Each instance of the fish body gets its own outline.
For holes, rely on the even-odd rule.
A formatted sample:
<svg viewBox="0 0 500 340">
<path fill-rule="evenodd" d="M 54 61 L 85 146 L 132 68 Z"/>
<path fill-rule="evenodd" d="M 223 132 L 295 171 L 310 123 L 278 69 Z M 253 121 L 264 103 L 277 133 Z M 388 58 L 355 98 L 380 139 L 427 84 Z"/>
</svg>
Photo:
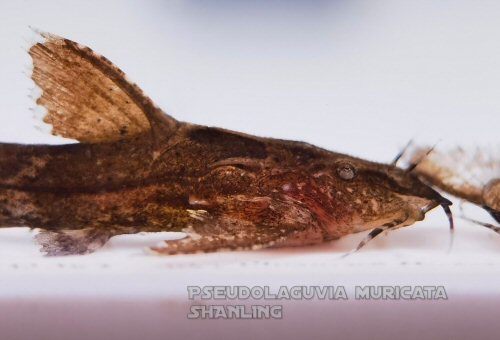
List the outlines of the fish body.
<svg viewBox="0 0 500 340">
<path fill-rule="evenodd" d="M 311 245 L 338 238 L 351 233 L 372 229 L 371 238 L 384 230 L 406 226 L 423 219 L 427 211 L 439 205 L 447 208 L 451 203 L 413 174 L 390 164 L 381 164 L 330 151 L 302 142 L 259 137 L 223 129 L 181 122 L 164 113 L 134 84 L 128 81 L 123 72 L 106 59 L 86 47 L 69 40 L 43 33 L 44 41 L 33 45 L 30 50 L 34 66 L 32 78 L 43 91 L 37 103 L 48 109 L 44 121 L 52 125 L 54 134 L 75 139 L 80 143 L 61 145 L 29 145 L 0 143 L 0 227 L 21 225 L 41 229 L 37 238 L 47 255 L 85 254 L 98 250 L 111 236 L 139 232 L 184 231 L 189 235 L 184 239 L 167 242 L 164 246 L 151 248 L 157 253 L 166 254 L 206 252 L 230 249 L 256 249 L 270 247 Z"/>
</svg>

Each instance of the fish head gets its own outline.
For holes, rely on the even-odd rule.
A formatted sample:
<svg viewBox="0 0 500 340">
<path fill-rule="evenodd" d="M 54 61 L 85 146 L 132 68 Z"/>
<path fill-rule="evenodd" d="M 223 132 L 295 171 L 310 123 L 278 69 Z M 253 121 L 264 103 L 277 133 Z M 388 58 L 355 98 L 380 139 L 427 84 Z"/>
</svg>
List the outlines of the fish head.
<svg viewBox="0 0 500 340">
<path fill-rule="evenodd" d="M 453 217 L 449 207 L 452 203 L 410 171 L 388 164 L 382 164 L 340 154 L 333 154 L 328 158 L 310 165 L 310 175 L 316 183 L 316 192 L 322 193 L 312 201 L 316 207 L 321 204 L 334 229 L 345 228 L 357 232 L 391 224 L 395 227 L 402 227 L 424 219 L 426 213 L 437 206 L 442 206 L 448 218 L 450 227 L 453 230 Z"/>
</svg>

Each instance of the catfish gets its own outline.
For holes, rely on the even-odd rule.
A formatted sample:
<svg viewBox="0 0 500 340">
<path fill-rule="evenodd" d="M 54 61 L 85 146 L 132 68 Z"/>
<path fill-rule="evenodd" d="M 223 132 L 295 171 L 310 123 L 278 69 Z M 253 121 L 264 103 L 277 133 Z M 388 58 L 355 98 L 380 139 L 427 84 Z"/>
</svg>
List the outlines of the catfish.
<svg viewBox="0 0 500 340">
<path fill-rule="evenodd" d="M 45 255 L 68 255 L 92 253 L 101 247 L 114 235 L 165 231 L 186 232 L 186 238 L 168 241 L 149 249 L 154 253 L 167 255 L 228 250 L 253 250 L 265 248 L 313 245 L 337 239 L 345 235 L 370 230 L 357 249 L 382 232 L 408 226 L 424 219 L 426 213 L 437 206 L 443 208 L 453 229 L 451 202 L 412 173 L 393 164 L 378 163 L 323 149 L 304 142 L 259 137 L 215 127 L 209 127 L 176 120 L 158 107 L 109 60 L 76 42 L 46 33 L 40 33 L 43 39 L 28 50 L 33 62 L 32 80 L 43 90 L 36 103 L 46 109 L 44 121 L 52 126 L 52 134 L 73 139 L 79 143 L 52 145 L 0 143 L 0 227 L 24 226 L 39 230 L 36 239 Z"/>
</svg>

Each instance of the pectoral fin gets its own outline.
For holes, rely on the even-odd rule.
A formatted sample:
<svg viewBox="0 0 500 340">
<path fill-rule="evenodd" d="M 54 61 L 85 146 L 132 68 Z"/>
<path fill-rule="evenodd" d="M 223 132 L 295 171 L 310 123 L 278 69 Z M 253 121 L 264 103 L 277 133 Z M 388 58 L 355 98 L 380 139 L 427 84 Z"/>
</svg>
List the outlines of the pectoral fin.
<svg viewBox="0 0 500 340">
<path fill-rule="evenodd" d="M 177 121 L 160 110 L 142 91 L 137 85 L 128 81 L 124 73 L 107 59 L 88 48 L 70 40 L 45 33 L 40 33 L 44 41 L 33 45 L 28 51 L 33 60 L 33 69 L 32 78 L 43 92 L 36 102 L 48 111 L 42 120 L 53 126 L 52 134 L 74 139 L 87 143 L 111 142 L 125 139 L 148 131 L 165 133 L 176 128 Z"/>
<path fill-rule="evenodd" d="M 35 237 L 36 241 L 42 246 L 40 250 L 49 256 L 75 255 L 88 254 L 93 252 L 100 248 L 108 241 L 110 237 L 114 236 L 114 233 L 108 232 L 102 228 L 87 228 L 85 229 L 73 230 L 55 231 L 41 230 Z"/>
</svg>

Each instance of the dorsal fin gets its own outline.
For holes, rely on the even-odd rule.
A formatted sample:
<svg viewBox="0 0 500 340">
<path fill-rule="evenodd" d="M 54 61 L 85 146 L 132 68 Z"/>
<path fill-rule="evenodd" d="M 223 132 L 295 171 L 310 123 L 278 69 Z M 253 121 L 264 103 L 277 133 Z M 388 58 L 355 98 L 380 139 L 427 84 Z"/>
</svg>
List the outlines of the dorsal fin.
<svg viewBox="0 0 500 340">
<path fill-rule="evenodd" d="M 33 45 L 28 51 L 33 60 L 33 68 L 32 79 L 43 91 L 36 104 L 44 106 L 48 111 L 42 120 L 53 126 L 52 134 L 74 139 L 86 143 L 112 142 L 128 138 L 150 130 L 153 135 L 157 132 L 167 133 L 176 129 L 177 121 L 163 112 L 147 97 L 137 85 L 128 81 L 124 73 L 107 59 L 88 48 L 70 40 L 45 33 L 40 33 L 44 41 Z"/>
</svg>

